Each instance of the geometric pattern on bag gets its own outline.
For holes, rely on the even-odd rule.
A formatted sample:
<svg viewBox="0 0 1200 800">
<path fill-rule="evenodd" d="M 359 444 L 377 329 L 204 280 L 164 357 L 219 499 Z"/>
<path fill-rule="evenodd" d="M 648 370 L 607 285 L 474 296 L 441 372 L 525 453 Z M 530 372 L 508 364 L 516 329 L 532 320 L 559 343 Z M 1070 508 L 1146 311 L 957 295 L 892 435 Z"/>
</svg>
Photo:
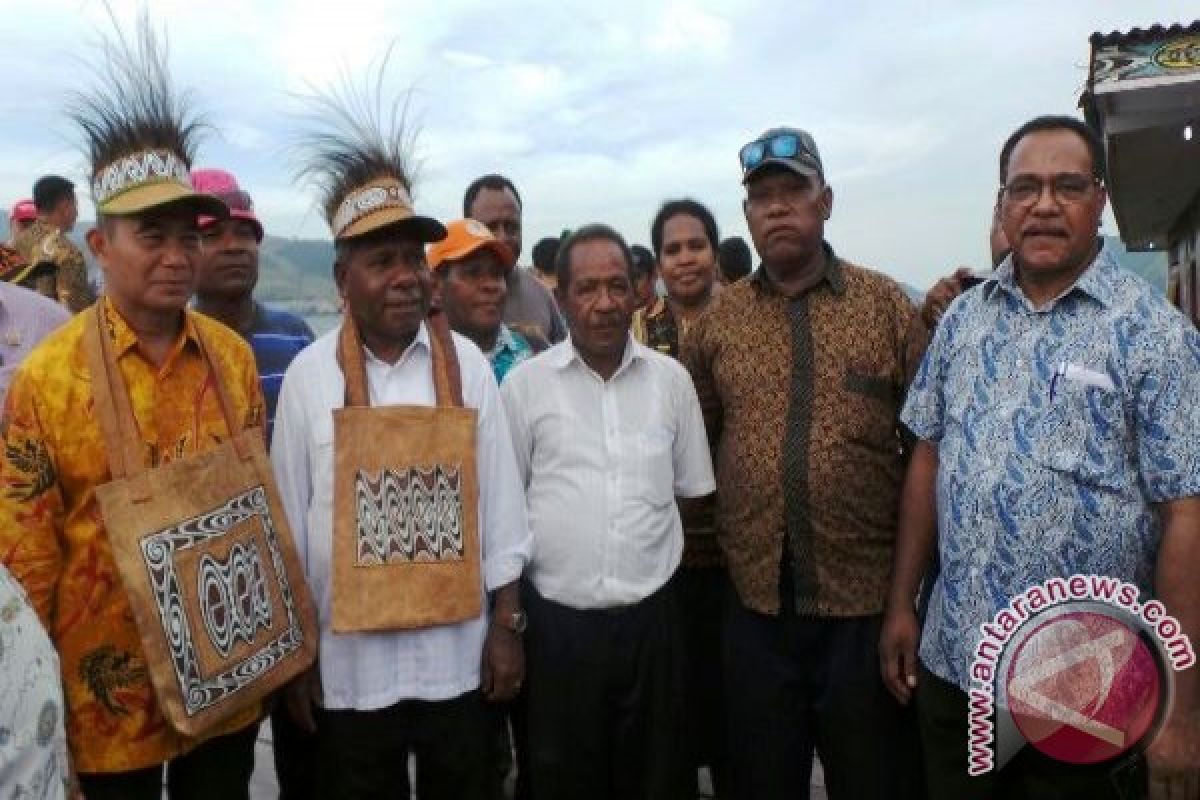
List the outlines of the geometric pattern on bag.
<svg viewBox="0 0 1200 800">
<path fill-rule="evenodd" d="M 303 639 L 297 607 L 286 574 L 284 559 L 264 488 L 259 486 L 240 494 L 222 506 L 145 537 L 139 542 L 186 711 L 190 717 L 245 687 L 300 647 Z M 191 579 L 199 589 L 202 629 L 193 633 L 187 621 L 180 584 Z M 208 666 L 214 662 L 210 650 L 226 659 L 235 651 L 242 656 L 225 670 L 215 671 Z M 276 619 L 285 622 L 281 630 L 277 630 Z"/>
<path fill-rule="evenodd" d="M 445 467 L 440 464 L 425 468 L 415 467 L 401 471 L 386 468 L 372 473 L 358 469 L 355 480 L 355 495 L 357 511 L 356 566 L 364 567 L 414 562 L 461 561 L 464 556 L 463 506 L 459 465 Z"/>
</svg>

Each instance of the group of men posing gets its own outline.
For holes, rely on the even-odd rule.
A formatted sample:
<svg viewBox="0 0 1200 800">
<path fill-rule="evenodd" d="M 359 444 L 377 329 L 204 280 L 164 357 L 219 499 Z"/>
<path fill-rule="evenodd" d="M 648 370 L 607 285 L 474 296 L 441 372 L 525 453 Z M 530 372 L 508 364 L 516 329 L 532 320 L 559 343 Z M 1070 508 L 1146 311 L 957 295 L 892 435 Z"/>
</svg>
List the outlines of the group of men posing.
<svg viewBox="0 0 1200 800">
<path fill-rule="evenodd" d="M 462 219 L 446 224 L 414 212 L 403 172 L 334 175 L 325 205 L 335 243 L 334 277 L 345 312 L 340 328 L 314 341 L 302 321 L 253 301 L 262 226 L 233 176 L 215 169 L 160 176 L 172 189 L 94 187 L 99 217 L 86 242 L 105 273 L 105 294 L 93 305 L 109 335 L 150 464 L 169 463 L 229 436 L 205 360 L 220 364 L 235 421 L 268 428 L 276 479 L 320 623 L 317 664 L 287 688 L 272 714 L 281 797 L 404 797 L 412 755 L 421 800 L 499 797 L 513 731 L 520 797 L 668 799 L 696 796 L 696 766 L 710 766 L 718 796 L 759 800 L 806 797 L 815 752 L 831 798 L 1122 797 L 1151 788 L 1165 797 L 1194 797 L 1200 768 L 1200 693 L 1195 670 L 1179 675 L 1174 708 L 1149 752 L 1092 768 L 1059 764 L 1031 749 L 994 774 L 967 777 L 967 674 L 979 625 L 1030 585 L 1080 572 L 1120 577 L 1162 601 L 1192 635 L 1200 631 L 1200 369 L 1200 334 L 1157 293 L 1121 269 L 1096 237 L 1105 200 L 1103 147 L 1091 129 L 1069 117 L 1038 117 L 1015 132 L 1002 150 L 997 214 L 1012 252 L 978 288 L 943 278 L 919 311 L 891 278 L 843 259 L 823 237 L 834 199 L 813 137 L 795 128 L 771 129 L 740 149 L 746 222 L 762 265 L 749 277 L 723 287 L 717 280 L 719 234 L 712 213 L 692 199 L 665 203 L 650 227 L 667 297 L 635 315 L 634 257 L 620 233 L 588 224 L 566 236 L 555 255 L 556 301 L 519 262 L 523 202 L 508 179 L 487 175 L 466 190 Z M 24 660 L 23 684 L 0 693 L 42 755 L 0 760 L 5 787 L 45 790 L 69 772 L 55 735 L 64 725 L 79 789 L 87 799 L 159 797 L 164 776 L 171 798 L 246 798 L 261 715 L 256 707 L 196 740 L 176 733 L 162 717 L 94 494 L 109 478 L 93 411 L 80 315 L 50 333 L 15 372 L 5 405 L 0 483 L 0 559 L 28 596 L 57 651 Z M 333 629 L 335 412 L 348 403 L 344 325 L 361 345 L 370 407 L 437 404 L 435 314 L 449 320 L 463 407 L 474 410 L 482 611 L 468 620 L 405 630 L 346 633 Z M 940 560 L 923 627 L 915 605 L 936 545 Z M 1055 376 L 1061 362 L 1106 374 L 1104 387 Z M 18 621 L 21 593 L 3 573 L 1 586 Z M 118 155 L 93 147 L 96 173 Z M 196 198 L 222 200 L 220 217 Z"/>
</svg>

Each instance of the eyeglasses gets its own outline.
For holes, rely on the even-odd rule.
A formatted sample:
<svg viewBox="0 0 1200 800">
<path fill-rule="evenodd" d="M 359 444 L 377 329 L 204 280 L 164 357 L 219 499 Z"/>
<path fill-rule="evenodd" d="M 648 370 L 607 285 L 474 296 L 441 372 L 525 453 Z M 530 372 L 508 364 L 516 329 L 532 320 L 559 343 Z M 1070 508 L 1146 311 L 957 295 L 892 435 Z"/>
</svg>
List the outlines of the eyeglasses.
<svg viewBox="0 0 1200 800">
<path fill-rule="evenodd" d="M 1092 186 L 1102 186 L 1100 179 L 1093 176 L 1076 173 L 1060 173 L 1052 177 L 1048 182 L 1053 198 L 1061 205 L 1072 205 L 1084 202 L 1089 197 Z M 1030 206 L 1039 201 L 1048 183 L 1042 178 L 1030 175 L 1019 175 L 1000 188 L 1012 204 L 1019 206 Z"/>
<path fill-rule="evenodd" d="M 818 170 L 819 160 L 797 134 L 785 132 L 752 142 L 742 147 L 738 154 L 744 172 L 749 172 L 760 166 L 768 157 L 804 160 Z"/>
</svg>

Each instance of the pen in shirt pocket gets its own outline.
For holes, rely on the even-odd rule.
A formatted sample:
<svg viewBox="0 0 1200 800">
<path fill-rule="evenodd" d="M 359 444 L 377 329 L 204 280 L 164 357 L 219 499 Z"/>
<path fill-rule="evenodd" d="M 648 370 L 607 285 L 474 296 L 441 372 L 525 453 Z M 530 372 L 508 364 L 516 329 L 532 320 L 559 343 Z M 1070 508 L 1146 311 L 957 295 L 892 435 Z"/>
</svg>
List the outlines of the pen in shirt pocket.
<svg viewBox="0 0 1200 800">
<path fill-rule="evenodd" d="M 1052 405 L 1055 397 L 1058 381 L 1066 375 L 1067 367 L 1067 362 L 1059 362 L 1055 369 L 1050 383 L 1049 392 L 1049 400 Z"/>
</svg>

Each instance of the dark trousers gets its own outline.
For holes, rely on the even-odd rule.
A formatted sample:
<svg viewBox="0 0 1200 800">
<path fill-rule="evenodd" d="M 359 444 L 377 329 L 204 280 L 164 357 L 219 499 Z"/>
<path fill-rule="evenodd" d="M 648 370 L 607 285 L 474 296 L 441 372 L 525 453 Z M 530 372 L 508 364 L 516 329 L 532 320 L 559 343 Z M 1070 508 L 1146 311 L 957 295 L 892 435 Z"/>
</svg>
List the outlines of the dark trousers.
<svg viewBox="0 0 1200 800">
<path fill-rule="evenodd" d="M 344 800 L 392 800 L 405 796 L 398 787 L 407 785 L 408 756 L 415 755 L 417 795 L 420 800 L 490 800 L 494 783 L 494 749 L 495 713 L 477 690 L 446 701 L 404 701 L 383 709 L 371 711 L 321 711 L 318 721 L 322 768 L 320 797 Z"/>
<path fill-rule="evenodd" d="M 694 779 L 688 774 L 684 720 L 682 663 L 683 647 L 675 582 L 671 581 L 662 589 L 637 604 L 617 610 L 575 610 L 547 600 L 530 588 L 526 590 L 525 607 L 530 621 L 526 639 L 528 699 L 529 752 L 532 795 L 537 800 L 674 800 L 694 796 Z"/>
<path fill-rule="evenodd" d="M 1066 764 L 1047 757 L 1028 744 L 1000 770 L 975 777 L 968 776 L 968 699 L 965 692 L 922 668 L 916 698 L 919 721 L 925 759 L 929 799 L 936 800 L 1071 800 L 1078 798 L 1101 800 L 1129 800 L 1146 797 L 1148 776 L 1144 759 L 1141 754 L 1133 754 L 1112 763 L 1085 766 Z"/>
<path fill-rule="evenodd" d="M 318 797 L 317 790 L 318 760 L 319 756 L 318 737 L 300 728 L 291 717 L 284 703 L 280 701 L 271 715 L 273 756 L 279 788 L 279 800 L 314 800 Z"/>
<path fill-rule="evenodd" d="M 685 681 L 686 717 L 689 763 L 693 771 L 708 766 L 712 777 L 715 798 L 729 797 L 725 784 L 728 774 L 725 755 L 725 710 L 721 664 L 721 643 L 724 607 L 730 587 L 724 566 L 708 567 L 683 567 L 678 574 L 680 603 L 685 641 Z"/>
<path fill-rule="evenodd" d="M 724 635 L 724 659 L 732 795 L 740 800 L 808 799 L 814 749 L 821 759 L 829 800 L 888 800 L 920 796 L 915 719 L 885 691 L 877 655 L 881 620 L 878 616 L 841 619 L 805 617 L 785 612 L 776 618 L 750 611 L 730 592 Z"/>
<path fill-rule="evenodd" d="M 259 724 L 255 723 L 242 731 L 208 740 L 189 752 L 161 765 L 128 772 L 104 774 L 79 774 L 80 789 L 88 800 L 159 800 L 162 796 L 164 766 L 166 770 L 167 795 L 172 800 L 208 800 L 215 798 L 234 800 L 248 800 L 250 779 L 254 769 L 254 750 Z"/>
</svg>

